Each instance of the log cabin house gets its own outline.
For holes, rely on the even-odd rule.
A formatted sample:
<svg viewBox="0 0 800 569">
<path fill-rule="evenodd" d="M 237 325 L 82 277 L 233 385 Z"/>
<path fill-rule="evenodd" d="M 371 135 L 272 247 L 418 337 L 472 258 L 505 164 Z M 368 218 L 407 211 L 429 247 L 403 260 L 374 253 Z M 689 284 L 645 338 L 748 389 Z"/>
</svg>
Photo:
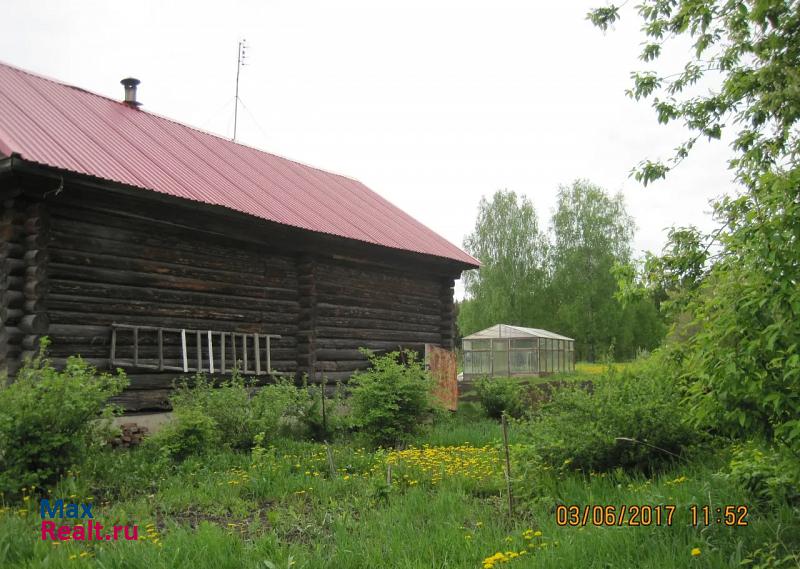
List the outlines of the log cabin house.
<svg viewBox="0 0 800 569">
<path fill-rule="evenodd" d="M 360 183 L 227 140 L 142 110 L 135 95 L 137 80 L 124 80 L 126 96 L 122 103 L 0 63 L 0 368 L 11 377 L 44 335 L 51 339 L 50 357 L 60 366 L 69 355 L 79 355 L 100 369 L 125 368 L 132 382 L 120 402 L 130 410 L 163 408 L 174 377 L 198 371 L 225 375 L 237 364 L 247 373 L 267 377 L 272 371 L 342 381 L 367 363 L 358 349 L 391 350 L 400 347 L 420 350 L 427 343 L 453 348 L 453 285 L 463 270 L 478 267 L 477 261 Z"/>
</svg>

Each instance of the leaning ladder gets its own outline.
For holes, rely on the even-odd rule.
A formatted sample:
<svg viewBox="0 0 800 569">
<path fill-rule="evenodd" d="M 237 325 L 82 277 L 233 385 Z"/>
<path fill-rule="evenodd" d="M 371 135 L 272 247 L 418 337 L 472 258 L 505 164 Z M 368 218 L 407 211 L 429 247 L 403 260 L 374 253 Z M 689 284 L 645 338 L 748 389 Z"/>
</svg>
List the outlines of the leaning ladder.
<svg viewBox="0 0 800 569">
<path fill-rule="evenodd" d="M 245 375 L 266 375 L 272 372 L 271 361 L 271 339 L 281 339 L 281 335 L 216 331 L 207 330 L 157 327 L 116 323 L 111 323 L 110 365 L 162 371 L 201 372 L 218 373 L 223 374 L 237 367 Z M 165 361 L 164 348 L 164 337 L 169 334 L 177 334 L 180 339 L 180 366 L 171 365 Z M 140 341 L 142 332 L 156 334 L 157 358 L 140 358 Z M 117 344 L 120 331 L 132 331 L 132 358 L 117 358 Z M 187 341 L 193 338 L 196 344 L 195 357 L 190 361 Z M 219 365 L 215 367 L 215 344 L 216 342 Z M 249 358 L 251 346 L 254 358 Z M 205 358 L 202 351 L 206 344 Z M 204 367 L 204 358 L 209 365 Z M 231 365 L 226 365 L 230 357 Z M 264 359 L 262 366 L 262 355 Z"/>
</svg>

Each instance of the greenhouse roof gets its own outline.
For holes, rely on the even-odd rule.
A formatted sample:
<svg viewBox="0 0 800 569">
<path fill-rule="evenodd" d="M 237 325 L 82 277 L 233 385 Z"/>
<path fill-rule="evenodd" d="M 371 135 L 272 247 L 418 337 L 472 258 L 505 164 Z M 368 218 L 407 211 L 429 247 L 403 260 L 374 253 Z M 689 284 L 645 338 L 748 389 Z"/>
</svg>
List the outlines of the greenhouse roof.
<svg viewBox="0 0 800 569">
<path fill-rule="evenodd" d="M 531 328 L 502 324 L 498 324 L 465 337 L 466 340 L 479 339 L 514 338 L 536 337 L 554 339 L 575 341 L 574 339 L 545 330 L 541 329 Z"/>
</svg>

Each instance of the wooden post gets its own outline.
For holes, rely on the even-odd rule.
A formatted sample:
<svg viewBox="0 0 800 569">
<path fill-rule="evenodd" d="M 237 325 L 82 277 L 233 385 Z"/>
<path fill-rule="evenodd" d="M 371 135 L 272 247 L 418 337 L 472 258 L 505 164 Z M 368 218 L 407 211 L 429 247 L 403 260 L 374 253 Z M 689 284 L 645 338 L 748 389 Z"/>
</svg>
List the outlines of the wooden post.
<svg viewBox="0 0 800 569">
<path fill-rule="evenodd" d="M 134 357 L 133 359 L 134 363 L 134 367 L 138 367 L 139 355 L 139 337 L 138 333 L 139 331 L 138 327 L 134 327 L 133 331 L 134 353 Z"/>
<path fill-rule="evenodd" d="M 328 445 L 327 441 L 324 441 L 328 462 L 328 464 L 331 476 L 332 479 L 336 477 L 337 475 L 333 458 L 332 452 L 329 445 Z"/>
<path fill-rule="evenodd" d="M 163 371 L 164 367 L 163 338 L 163 329 L 159 328 L 157 332 L 158 349 L 159 369 L 161 371 Z"/>
<path fill-rule="evenodd" d="M 181 332 L 182 351 L 183 365 L 183 369 L 184 373 L 188 372 L 188 359 L 187 348 L 186 333 L 185 329 L 182 329 Z"/>
<path fill-rule="evenodd" d="M 221 370 L 220 368 L 220 373 L 224 374 L 226 371 L 226 350 L 225 341 L 226 333 L 221 331 L 220 336 L 220 356 L 221 360 L 220 364 Z"/>
<path fill-rule="evenodd" d="M 214 372 L 214 361 L 213 350 L 212 335 L 212 331 L 208 330 L 207 334 L 208 344 L 209 371 L 212 375 Z"/>
<path fill-rule="evenodd" d="M 202 348 L 201 333 L 198 329 L 196 332 L 197 366 L 197 372 L 201 372 L 203 368 L 202 367 Z"/>
<path fill-rule="evenodd" d="M 236 334 L 232 332 L 231 336 L 232 342 L 232 350 L 233 364 L 235 368 L 238 368 L 237 350 L 236 347 Z"/>
<path fill-rule="evenodd" d="M 272 371 L 271 366 L 271 336 L 267 334 L 266 339 L 266 354 L 267 374 L 271 374 Z"/>
<path fill-rule="evenodd" d="M 243 346 L 243 373 L 248 373 L 248 363 L 247 340 L 247 334 L 242 334 Z"/>
<path fill-rule="evenodd" d="M 511 485 L 511 473 L 510 458 L 508 436 L 508 429 L 506 415 L 504 412 L 502 415 L 502 425 L 505 456 L 505 474 L 508 498 L 509 516 L 513 518 L 513 501 Z"/>
<path fill-rule="evenodd" d="M 256 375 L 261 375 L 261 358 L 260 349 L 259 334 L 255 332 L 254 337 L 254 343 L 255 363 L 255 367 Z"/>
<path fill-rule="evenodd" d="M 323 373 L 322 385 L 321 392 L 321 409 L 323 425 L 323 432 L 327 433 L 328 424 L 327 423 L 327 417 L 325 395 L 325 390 L 327 386 L 327 375 Z"/>
<path fill-rule="evenodd" d="M 114 365 L 116 358 L 116 348 L 117 332 L 117 328 L 112 326 L 112 331 L 110 351 L 110 356 L 111 364 Z"/>
</svg>

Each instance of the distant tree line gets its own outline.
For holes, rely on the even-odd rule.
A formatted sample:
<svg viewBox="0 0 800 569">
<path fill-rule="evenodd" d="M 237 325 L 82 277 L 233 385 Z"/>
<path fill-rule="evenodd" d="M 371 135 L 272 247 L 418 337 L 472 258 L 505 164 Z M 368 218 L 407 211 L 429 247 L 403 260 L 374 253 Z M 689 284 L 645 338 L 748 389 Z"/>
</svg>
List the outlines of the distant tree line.
<svg viewBox="0 0 800 569">
<path fill-rule="evenodd" d="M 616 298 L 617 284 L 614 268 L 630 264 L 634 222 L 625 209 L 622 195 L 610 196 L 602 189 L 586 181 L 579 180 L 559 189 L 557 205 L 547 230 L 541 228 L 533 203 L 527 198 L 510 191 L 497 191 L 490 200 L 481 199 L 475 229 L 465 240 L 464 247 L 482 263 L 482 268 L 465 274 L 466 299 L 459 305 L 458 322 L 460 335 L 466 335 L 498 323 L 544 328 L 574 338 L 578 359 L 594 361 L 610 354 L 616 359 L 632 359 L 639 351 L 655 349 L 664 337 L 666 326 L 653 298 L 645 295 L 623 304 Z"/>
</svg>

